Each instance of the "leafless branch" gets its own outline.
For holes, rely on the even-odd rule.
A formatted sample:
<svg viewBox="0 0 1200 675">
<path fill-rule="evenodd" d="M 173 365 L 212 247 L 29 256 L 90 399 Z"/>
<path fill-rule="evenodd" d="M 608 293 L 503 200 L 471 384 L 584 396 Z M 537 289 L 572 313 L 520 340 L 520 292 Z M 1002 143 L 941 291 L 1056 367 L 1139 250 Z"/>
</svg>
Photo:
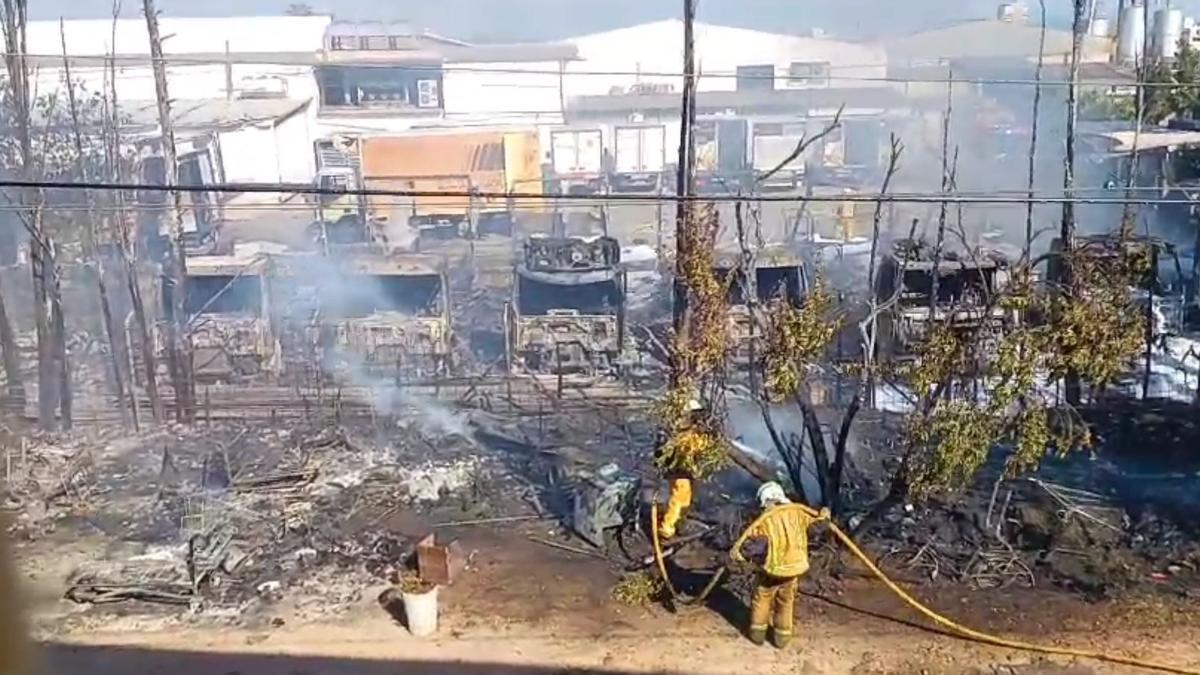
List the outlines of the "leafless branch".
<svg viewBox="0 0 1200 675">
<path fill-rule="evenodd" d="M 802 136 L 794 150 L 780 163 L 765 173 L 755 181 L 756 187 L 775 175 L 800 156 L 810 147 L 841 127 L 840 119 L 844 111 L 844 103 L 836 112 L 832 121 L 821 131 L 810 138 Z"/>
</svg>

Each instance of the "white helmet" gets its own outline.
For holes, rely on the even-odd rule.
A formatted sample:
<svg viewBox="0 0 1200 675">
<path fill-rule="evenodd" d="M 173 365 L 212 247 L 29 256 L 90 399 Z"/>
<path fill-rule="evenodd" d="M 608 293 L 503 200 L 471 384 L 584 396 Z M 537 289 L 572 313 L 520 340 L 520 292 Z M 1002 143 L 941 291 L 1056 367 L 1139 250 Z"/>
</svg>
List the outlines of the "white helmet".
<svg viewBox="0 0 1200 675">
<path fill-rule="evenodd" d="M 782 486 L 777 482 L 772 482 L 763 483 L 757 491 L 757 498 L 760 506 L 764 508 L 772 504 L 789 502 Z"/>
</svg>

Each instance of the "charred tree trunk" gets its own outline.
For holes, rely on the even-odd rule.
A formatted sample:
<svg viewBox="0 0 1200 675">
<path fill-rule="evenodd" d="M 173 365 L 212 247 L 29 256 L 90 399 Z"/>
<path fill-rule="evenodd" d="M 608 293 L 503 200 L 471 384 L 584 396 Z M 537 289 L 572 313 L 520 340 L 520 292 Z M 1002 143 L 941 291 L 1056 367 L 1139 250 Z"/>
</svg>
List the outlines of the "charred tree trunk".
<svg viewBox="0 0 1200 675">
<path fill-rule="evenodd" d="M 939 291 L 940 279 L 940 264 L 944 245 L 948 212 L 948 201 L 941 201 L 939 209 L 938 225 L 933 256 L 933 267 L 931 279 L 931 289 L 929 305 L 929 322 L 935 322 Z M 950 142 L 950 133 L 953 111 L 953 71 L 951 68 L 948 79 L 946 107 L 942 130 L 941 161 L 941 190 L 944 195 L 950 193 L 952 180 L 951 175 L 949 146 Z"/>
<path fill-rule="evenodd" d="M 687 199 L 692 195 L 694 186 L 695 155 L 694 150 L 695 96 L 696 80 L 694 50 L 694 25 L 696 9 L 696 0 L 684 0 L 684 75 L 681 114 L 681 128 L 677 170 L 676 193 L 679 198 L 676 213 L 676 266 L 673 289 L 674 293 L 673 326 L 677 339 L 683 336 L 688 323 L 688 288 L 684 271 L 680 266 L 687 258 L 685 229 L 691 226 L 692 203 Z"/>
<path fill-rule="evenodd" d="M 168 365 L 174 386 L 176 417 L 181 422 L 191 422 L 195 413 L 190 341 L 185 313 L 186 279 L 186 257 L 184 249 L 183 214 L 183 194 L 174 189 L 171 193 L 173 205 L 171 211 L 165 285 L 170 286 L 171 314 L 167 321 Z M 142 0 L 148 30 L 161 135 L 161 143 L 167 179 L 170 185 L 178 184 L 179 170 L 175 147 L 165 63 L 154 0 Z"/>
<path fill-rule="evenodd" d="M 55 364 L 58 369 L 59 383 L 59 400 L 60 424 L 62 429 L 70 429 L 73 425 L 73 394 L 66 340 L 65 320 L 61 290 L 61 281 L 60 270 L 55 261 L 54 268 L 53 284 L 50 290 L 52 327 L 54 336 Z"/>
<path fill-rule="evenodd" d="M 20 361 L 13 329 L 8 317 L 5 304 L 2 284 L 0 284 L 0 350 L 2 354 L 4 370 L 6 381 L 6 397 L 13 406 L 19 406 L 23 409 L 25 398 L 22 375 L 20 371 Z"/>
<path fill-rule="evenodd" d="M 829 484 L 829 474 L 831 466 L 824 433 L 816 412 L 808 399 L 803 395 L 797 393 L 794 398 L 796 404 L 800 411 L 813 453 L 814 473 L 817 480 L 821 503 L 828 505 L 831 492 Z M 800 449 L 802 464 L 803 450 L 803 444 Z"/>
<path fill-rule="evenodd" d="M 1045 59 L 1045 45 L 1047 30 L 1046 0 L 1039 0 L 1040 17 L 1039 49 L 1035 75 L 1035 84 L 1032 113 L 1030 145 L 1028 160 L 1027 193 L 1028 201 L 1026 207 L 1025 240 L 1023 254 L 1027 263 L 1032 261 L 1032 244 L 1034 236 L 1034 202 L 1036 182 L 1036 160 L 1043 76 Z"/>
<path fill-rule="evenodd" d="M 43 195 L 38 188 L 26 187 L 20 191 L 20 216 L 31 238 L 31 267 L 35 304 L 35 322 L 38 345 L 38 414 L 40 426 L 47 431 L 57 429 L 65 367 L 65 341 L 59 333 L 61 323 L 61 303 L 54 243 L 44 230 L 42 221 Z M 17 137 L 21 179 L 33 181 L 35 161 L 32 142 L 31 101 L 26 36 L 27 0 L 4 0 L 1 5 L 4 39 L 6 47 L 5 60 L 12 107 L 12 134 Z M 69 401 L 62 411 L 70 415 Z"/>
<path fill-rule="evenodd" d="M 161 423 L 165 418 L 164 406 L 157 385 L 157 359 L 138 280 L 138 254 L 134 232 L 135 225 L 130 222 L 124 207 L 124 194 L 119 191 L 113 191 L 116 232 L 120 240 L 119 251 L 131 305 L 132 315 L 138 334 L 144 377 L 144 386 L 154 422 Z M 116 87 L 115 59 L 110 57 L 108 64 L 109 74 L 108 103 L 111 107 L 106 120 L 108 127 L 108 159 L 111 178 L 119 184 L 124 176 L 121 151 L 120 117 Z M 131 365 L 129 374 L 130 380 L 130 394 L 136 418 L 136 392 L 134 386 L 135 374 Z M 112 32 L 115 43 L 116 17 L 115 11 Z M 133 345 L 129 344 L 128 349 L 133 350 Z"/>
<path fill-rule="evenodd" d="M 1072 257 L 1076 227 L 1074 183 L 1076 131 L 1078 116 L 1078 102 L 1080 59 L 1085 31 L 1086 11 L 1089 0 L 1073 0 L 1073 38 L 1069 69 L 1066 136 L 1066 150 L 1064 162 L 1064 200 L 1060 235 L 1062 246 L 1063 285 L 1067 293 L 1075 293 Z M 1078 405 L 1082 398 L 1082 388 L 1078 372 L 1068 372 L 1065 379 L 1065 398 L 1070 405 Z"/>
<path fill-rule="evenodd" d="M 862 400 L 862 392 L 860 390 L 855 392 L 844 415 L 835 444 L 834 462 L 829 476 L 830 493 L 827 497 L 826 503 L 834 515 L 840 515 L 842 506 L 841 499 L 843 478 L 845 471 L 848 441 L 854 420 L 861 408 Z"/>
<path fill-rule="evenodd" d="M 102 256 L 98 252 L 94 194 L 89 190 L 84 194 L 87 207 L 84 233 L 87 252 L 95 263 L 98 295 L 102 316 L 102 321 L 109 347 L 114 389 L 123 424 L 128 424 L 128 413 L 125 403 L 125 378 L 120 356 L 125 353 L 122 340 L 114 325 Z M 60 36 L 62 43 L 64 78 L 66 82 L 69 108 L 72 124 L 74 147 L 80 167 L 80 177 L 86 183 L 89 179 L 77 101 L 72 80 L 65 33 L 65 23 L 60 19 Z M 69 401 L 69 397 L 64 393 L 64 399 Z"/>
</svg>

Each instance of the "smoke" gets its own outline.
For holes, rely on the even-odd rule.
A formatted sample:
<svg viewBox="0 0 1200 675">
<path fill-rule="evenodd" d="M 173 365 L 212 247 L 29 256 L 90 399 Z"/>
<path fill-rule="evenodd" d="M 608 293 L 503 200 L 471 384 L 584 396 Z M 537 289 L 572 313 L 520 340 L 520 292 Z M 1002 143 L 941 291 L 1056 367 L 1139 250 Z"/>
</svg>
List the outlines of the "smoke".
<svg viewBox="0 0 1200 675">
<path fill-rule="evenodd" d="M 301 330 L 308 336 L 321 335 L 315 350 L 321 356 L 322 370 L 333 375 L 343 385 L 365 390 L 373 410 L 377 415 L 396 418 L 400 423 L 415 423 L 432 434 L 471 437 L 468 421 L 465 415 L 440 402 L 415 393 L 401 386 L 395 379 L 395 373 L 384 373 L 382 365 L 370 361 L 364 347 L 338 343 L 336 336 L 343 329 L 357 322 L 403 325 L 407 321 L 430 316 L 429 303 L 440 299 L 434 297 L 447 291 L 443 288 L 431 288 L 431 282 L 392 283 L 370 275 L 348 274 L 335 258 L 308 255 L 287 260 L 287 264 L 294 268 L 293 273 L 280 275 L 276 291 L 286 305 L 285 317 L 291 331 Z"/>
<path fill-rule="evenodd" d="M 442 435 L 454 435 L 470 438 L 471 434 L 468 419 L 464 413 L 454 410 L 439 401 L 415 394 L 385 379 L 368 373 L 362 363 L 353 363 L 340 374 L 354 386 L 366 389 L 373 409 L 377 415 L 413 421 L 430 432 Z"/>
</svg>

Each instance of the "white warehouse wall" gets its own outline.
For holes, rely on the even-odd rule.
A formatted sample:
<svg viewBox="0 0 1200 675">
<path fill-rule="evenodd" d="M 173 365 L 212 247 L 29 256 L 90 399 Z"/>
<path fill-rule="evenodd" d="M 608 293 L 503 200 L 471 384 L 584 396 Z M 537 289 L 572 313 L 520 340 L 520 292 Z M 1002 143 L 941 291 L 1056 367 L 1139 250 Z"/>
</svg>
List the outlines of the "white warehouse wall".
<svg viewBox="0 0 1200 675">
<path fill-rule="evenodd" d="M 180 18 L 163 16 L 159 22 L 165 55 L 223 55 L 227 45 L 233 53 L 316 53 L 322 48 L 325 31 L 333 19 L 329 16 L 264 16 L 254 17 Z M 150 54 L 146 21 L 142 18 L 119 19 L 115 25 L 115 50 L 113 46 L 114 23 L 110 20 L 69 20 L 65 22 L 66 41 L 69 54 L 103 56 L 113 53 L 120 55 Z M 32 55 L 61 55 L 62 41 L 59 20 L 29 22 L 27 28 L 28 53 Z"/>
<path fill-rule="evenodd" d="M 542 62 L 500 63 L 456 63 L 445 66 L 443 73 L 443 87 L 444 109 L 447 117 L 479 119 L 494 119 L 498 117 L 521 117 L 533 120 L 549 117 L 561 120 L 563 98 L 560 90 L 559 61 Z"/>
<path fill-rule="evenodd" d="M 220 132 L 218 135 L 225 180 L 234 183 L 269 183 L 279 181 L 279 166 L 274 127 L 273 123 L 263 123 L 243 127 L 235 130 Z"/>
<path fill-rule="evenodd" d="M 235 64 L 233 70 L 234 96 L 242 92 L 267 90 L 294 99 L 316 98 L 317 88 L 312 67 L 255 65 Z M 173 66 L 168 69 L 168 90 L 172 99 L 217 99 L 227 97 L 227 85 L 224 65 L 201 65 L 197 66 Z M 147 66 L 126 66 L 117 68 L 117 100 L 153 100 L 156 95 L 152 68 Z M 71 78 L 89 92 L 100 93 L 106 85 L 105 70 L 100 67 L 71 68 Z M 42 66 L 37 72 L 37 93 L 48 94 L 59 89 L 63 80 L 62 68 Z"/>
<path fill-rule="evenodd" d="M 698 23 L 695 28 L 697 63 L 701 73 L 698 91 L 736 91 L 735 73 L 738 66 L 775 65 L 775 88 L 787 89 L 788 67 L 793 62 L 829 62 L 832 70 L 831 88 L 878 87 L 879 83 L 852 78 L 886 78 L 887 55 L 881 46 L 770 33 L 759 31 Z M 677 92 L 682 90 L 682 77 L 673 75 L 682 71 L 683 36 L 682 21 L 673 19 L 572 38 L 565 41 L 578 47 L 579 60 L 568 63 L 565 89 L 567 96 L 608 94 L 614 87 L 624 91 L 638 82 L 672 84 Z M 703 77 L 704 72 L 724 74 L 729 77 Z M 648 73 L 643 75 L 614 73 Z"/>
<path fill-rule="evenodd" d="M 309 183 L 315 178 L 314 144 L 317 137 L 313 135 L 315 118 L 316 104 L 311 102 L 306 109 L 277 122 L 273 129 L 278 169 L 278 181 L 286 183 Z"/>
</svg>

